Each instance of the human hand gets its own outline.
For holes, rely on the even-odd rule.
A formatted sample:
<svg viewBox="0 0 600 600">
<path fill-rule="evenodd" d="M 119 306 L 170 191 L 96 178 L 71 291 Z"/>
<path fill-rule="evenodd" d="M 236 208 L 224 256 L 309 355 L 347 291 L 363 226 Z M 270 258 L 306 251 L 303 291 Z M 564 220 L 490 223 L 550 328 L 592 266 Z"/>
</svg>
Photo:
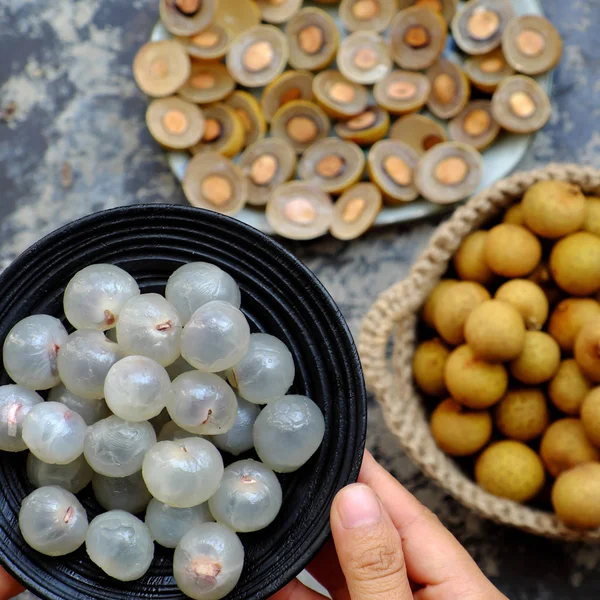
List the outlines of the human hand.
<svg viewBox="0 0 600 600">
<path fill-rule="evenodd" d="M 15 581 L 0 567 L 0 600 L 8 600 L 12 598 L 18 594 L 24 591 L 22 587 Z"/>
<path fill-rule="evenodd" d="M 483 574 L 467 552 L 437 518 L 434 514 L 422 505 L 366 452 L 358 483 L 348 486 L 336 496 L 331 511 L 332 539 L 307 569 L 327 589 L 334 600 L 464 600 L 507 600 Z M 322 600 L 322 596 L 295 580 L 271 598 L 271 600 Z"/>
</svg>

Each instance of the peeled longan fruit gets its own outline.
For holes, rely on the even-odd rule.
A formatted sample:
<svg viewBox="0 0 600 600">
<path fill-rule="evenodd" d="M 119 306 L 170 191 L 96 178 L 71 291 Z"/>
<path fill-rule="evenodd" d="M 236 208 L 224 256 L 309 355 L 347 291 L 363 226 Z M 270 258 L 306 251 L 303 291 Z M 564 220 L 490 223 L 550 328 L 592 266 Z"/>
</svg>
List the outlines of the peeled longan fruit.
<svg viewBox="0 0 600 600">
<path fill-rule="evenodd" d="M 525 442 L 538 438 L 543 434 L 549 423 L 549 416 L 546 398 L 541 390 L 535 389 L 522 388 L 508 391 L 504 397 L 496 407 L 494 420 L 500 432 L 509 438 Z"/>
<path fill-rule="evenodd" d="M 438 337 L 421 343 L 416 349 L 413 361 L 413 373 L 416 384 L 425 394 L 432 396 L 443 396 L 447 393 L 444 381 L 444 369 L 446 361 L 450 354 L 450 351 Z"/>
<path fill-rule="evenodd" d="M 468 456 L 476 453 L 487 444 L 491 437 L 492 431 L 492 420 L 490 414 L 486 411 L 472 411 L 465 408 L 451 398 L 440 403 L 433 413 L 431 419 L 431 432 L 438 446 L 446 453 L 453 456 Z"/>
<path fill-rule="evenodd" d="M 559 347 L 555 340 L 548 334 L 544 332 L 534 331 L 529 331 L 525 333 L 525 337 L 523 349 L 520 355 L 510 363 L 510 371 L 515 378 L 524 383 L 531 385 L 539 384 L 552 378 L 559 368 L 561 356 Z"/>
<path fill-rule="evenodd" d="M 600 526 L 600 464 L 594 463 L 588 463 L 579 465 L 561 474 L 555 482 L 552 491 L 552 504 L 559 519 L 568 526 L 579 529 L 594 529 Z"/>
<path fill-rule="evenodd" d="M 527 329 L 532 330 L 540 330 L 544 325 L 548 317 L 549 309 L 549 303 L 546 295 L 540 286 L 526 279 L 513 279 L 500 286 L 496 292 L 495 299 L 505 302 L 511 305 L 519 312 L 523 319 Z"/>
<path fill-rule="evenodd" d="M 583 373 L 574 359 L 568 359 L 561 362 L 558 370 L 550 382 L 548 388 L 548 393 L 553 404 L 561 411 L 569 415 L 579 415 L 581 407 L 585 398 L 592 388 L 592 384 L 589 380 Z"/>
<path fill-rule="evenodd" d="M 524 226 L 525 224 L 523 214 L 523 209 L 521 203 L 516 203 L 507 209 L 503 217 L 503 223 L 507 223 L 520 226 Z"/>
<path fill-rule="evenodd" d="M 444 291 L 446 289 L 457 282 L 457 280 L 451 279 L 445 279 L 440 281 L 427 298 L 423 307 L 422 316 L 423 321 L 429 326 L 433 328 L 435 327 L 434 316 L 437 303 L 441 295 Z"/>
<path fill-rule="evenodd" d="M 486 300 L 490 300 L 490 294 L 483 286 L 474 282 L 458 282 L 451 286 L 447 286 L 440 294 L 435 307 L 434 320 L 437 331 L 445 341 L 452 345 L 458 345 L 464 342 L 464 326 L 468 317 L 474 308 Z"/>
<path fill-rule="evenodd" d="M 551 180 L 537 182 L 528 189 L 524 195 L 522 202 L 523 214 L 525 224 L 531 231 L 545 238 L 556 239 L 577 231 L 582 227 L 586 213 L 586 199 L 579 187 L 569 182 Z"/>
<path fill-rule="evenodd" d="M 474 281 L 485 285 L 491 282 L 494 278 L 494 274 L 485 262 L 485 244 L 487 236 L 487 231 L 476 231 L 464 239 L 453 258 L 453 264 L 461 280 L 470 281 Z"/>
<path fill-rule="evenodd" d="M 548 325 L 548 331 L 553 338 L 557 341 L 561 349 L 566 352 L 572 352 L 574 348 L 576 338 L 584 325 L 597 318 L 600 318 L 600 303 L 593 299 L 589 298 L 568 298 L 559 303 L 554 310 L 550 318 Z"/>
<path fill-rule="evenodd" d="M 581 330 L 576 339 L 574 349 L 575 359 L 583 372 L 593 382 L 600 383 L 600 317 L 586 324 Z"/>
<path fill-rule="evenodd" d="M 529 231 L 524 227 L 503 223 L 492 228 L 488 233 L 485 248 L 485 259 L 490 269 L 499 275 L 510 278 L 524 277 L 533 271 L 541 260 L 542 250 L 540 241 Z"/>
<path fill-rule="evenodd" d="M 561 289 L 575 296 L 585 296 L 592 295 L 600 289 L 600 238 L 588 232 L 578 232 L 563 238 L 555 244 L 550 256 L 550 267 L 553 278 Z"/>
<path fill-rule="evenodd" d="M 497 403 L 505 394 L 508 384 L 508 375 L 504 366 L 500 364 L 493 364 L 477 358 L 469 346 L 463 345 L 453 351 L 446 362 L 445 371 L 445 382 L 450 395 L 461 404 L 474 409 L 485 409 Z"/>
<path fill-rule="evenodd" d="M 525 337 L 525 328 L 523 319 L 517 309 L 507 303 L 497 300 L 489 300 L 482 303 L 471 312 L 465 324 L 465 336 L 467 343 L 478 358 L 494 362 L 503 362 L 512 360 L 519 356 L 523 350 Z"/>
<path fill-rule="evenodd" d="M 584 399 L 581 409 L 581 421 L 585 432 L 589 440 L 596 446 L 600 446 L 600 387 L 596 387 L 590 391 Z"/>
<path fill-rule="evenodd" d="M 600 460 L 600 451 L 593 446 L 586 435 L 581 420 L 573 418 L 566 418 L 553 422 L 546 431 L 542 439 L 540 447 L 540 454 L 548 471 L 556 478 L 561 472 L 572 468 L 577 465 L 588 462 L 595 462 Z"/>
<path fill-rule="evenodd" d="M 582 229 L 588 232 L 600 237 L 600 197 L 587 197 L 586 208 L 586 215 Z"/>
<path fill-rule="evenodd" d="M 475 477 L 478 484 L 488 492 L 497 496 L 507 498 L 517 502 L 526 502 L 536 496 L 543 487 L 545 479 L 544 467 L 541 459 L 534 451 L 522 442 L 511 440 L 504 440 L 490 445 L 481 455 L 477 461 L 475 468 Z"/>
</svg>

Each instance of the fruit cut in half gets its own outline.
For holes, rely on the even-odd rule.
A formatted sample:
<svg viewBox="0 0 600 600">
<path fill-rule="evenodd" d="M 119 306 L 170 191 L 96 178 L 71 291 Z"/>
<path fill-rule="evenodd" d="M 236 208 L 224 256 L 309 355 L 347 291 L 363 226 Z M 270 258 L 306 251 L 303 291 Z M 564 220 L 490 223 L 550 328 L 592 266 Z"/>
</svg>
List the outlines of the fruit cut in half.
<svg viewBox="0 0 600 600">
<path fill-rule="evenodd" d="M 213 20 L 215 15 L 217 0 L 160 0 L 159 9 L 161 21 L 167 30 L 173 34 L 179 36 L 187 36 L 192 35 L 208 27 Z"/>
<path fill-rule="evenodd" d="M 335 127 L 335 132 L 337 136 L 345 140 L 354 142 L 361 146 L 368 146 L 382 139 L 386 136 L 389 129 L 390 120 L 388 112 L 377 106 L 370 106 L 363 112 L 345 121 L 339 122 Z"/>
<path fill-rule="evenodd" d="M 233 38 L 229 30 L 217 24 L 211 24 L 205 29 L 195 34 L 185 37 L 180 37 L 176 39 L 182 44 L 190 56 L 202 60 L 217 60 L 223 58 L 227 53 L 233 40 Z"/>
<path fill-rule="evenodd" d="M 342 0 L 339 9 L 339 16 L 345 29 L 351 32 L 360 31 L 365 31 L 382 32 L 389 27 L 392 19 L 397 11 L 395 0 Z"/>
<path fill-rule="evenodd" d="M 313 85 L 313 93 L 318 103 L 329 116 L 338 119 L 347 119 L 357 115 L 365 111 L 368 103 L 368 94 L 367 89 L 360 84 L 350 81 L 338 71 L 328 70 L 320 73 L 314 78 Z"/>
<path fill-rule="evenodd" d="M 481 155 L 475 149 L 470 146 L 456 142 L 446 142 L 435 146 L 420 158 L 416 171 L 416 185 L 420 193 L 427 199 L 438 204 L 448 204 L 464 199 L 474 192 L 481 180 L 483 171 L 483 163 Z"/>
<path fill-rule="evenodd" d="M 349 240 L 357 238 L 369 229 L 375 221 L 381 209 L 382 199 L 379 189 L 373 183 L 360 183 L 348 189 L 335 203 L 330 231 L 333 237 L 342 240 Z"/>
<path fill-rule="evenodd" d="M 240 152 L 243 146 L 245 133 L 242 122 L 235 111 L 230 107 L 221 103 L 207 106 L 204 110 L 205 125 L 203 137 L 191 150 L 193 154 L 209 151 L 218 152 L 226 157 L 233 158 Z"/>
<path fill-rule="evenodd" d="M 231 94 L 235 87 L 235 82 L 224 65 L 218 62 L 194 62 L 191 68 L 190 76 L 178 91 L 179 95 L 189 100 L 198 104 L 207 104 L 221 100 Z"/>
<path fill-rule="evenodd" d="M 496 122 L 505 129 L 514 133 L 532 133 L 542 128 L 550 118 L 551 110 L 550 101 L 546 93 L 535 80 L 526 76 L 516 75 L 506 79 L 499 85 L 492 98 L 492 113 Z"/>
<path fill-rule="evenodd" d="M 298 12 L 302 8 L 303 0 L 257 0 L 257 5 L 260 10 L 262 19 L 264 21 L 273 24 L 280 24 L 286 22 Z"/>
<path fill-rule="evenodd" d="M 290 102 L 279 109 L 272 119 L 271 128 L 271 135 L 288 141 L 297 153 L 302 153 L 315 142 L 328 136 L 331 126 L 329 119 L 326 114 L 320 107 L 313 103 L 299 100 Z"/>
<path fill-rule="evenodd" d="M 373 84 L 382 79 L 392 70 L 392 64 L 387 45 L 381 36 L 374 32 L 355 32 L 349 36 L 341 43 L 337 56 L 338 67 L 344 76 L 351 81 L 363 84 Z"/>
<path fill-rule="evenodd" d="M 458 0 L 399 0 L 398 10 L 403 10 L 412 6 L 424 8 L 428 9 L 442 15 L 442 16 L 447 23 L 451 22 L 456 12 L 458 4 Z"/>
<path fill-rule="evenodd" d="M 392 114 L 396 115 L 400 115 L 416 111 L 422 108 L 429 98 L 431 87 L 429 80 L 424 74 L 408 71 L 395 70 L 374 86 L 374 96 L 377 103 Z"/>
<path fill-rule="evenodd" d="M 333 204 L 329 195 L 309 183 L 296 181 L 283 184 L 274 191 L 267 205 L 266 212 L 267 220 L 276 233 L 289 239 L 302 240 L 314 239 L 323 235 L 329 230 L 333 216 Z"/>
<path fill-rule="evenodd" d="M 428 69 L 426 73 L 431 85 L 431 91 L 427 105 L 430 111 L 437 117 L 441 119 L 449 119 L 459 114 L 468 103 L 470 96 L 470 86 L 467 78 L 459 66 L 448 60 L 442 59 Z"/>
<path fill-rule="evenodd" d="M 270 122 L 277 111 L 283 106 L 289 102 L 297 100 L 313 101 L 313 74 L 307 71 L 286 71 L 281 75 L 265 87 L 261 100 L 261 105 L 265 119 Z"/>
<path fill-rule="evenodd" d="M 498 136 L 500 132 L 500 127 L 493 117 L 491 107 L 491 102 L 487 100 L 479 100 L 469 103 L 461 113 L 450 122 L 448 127 L 450 138 L 454 141 L 470 145 L 480 151 L 486 148 L 492 144 Z"/>
<path fill-rule="evenodd" d="M 191 205 L 231 216 L 237 214 L 244 206 L 247 200 L 248 188 L 247 180 L 237 165 L 217 152 L 204 152 L 193 157 L 188 164 L 183 181 L 183 189 L 186 197 Z"/>
<path fill-rule="evenodd" d="M 464 64 L 464 71 L 473 86 L 486 93 L 493 93 L 501 82 L 508 77 L 514 75 L 514 69 L 507 62 L 502 49 L 498 48 L 488 53 L 481 55 L 469 57 Z"/>
<path fill-rule="evenodd" d="M 177 97 L 172 97 L 156 99 L 151 102 L 146 113 L 146 120 L 147 126 L 153 138 L 163 147 L 174 150 L 181 150 L 189 148 L 198 142 L 202 137 L 205 127 L 205 119 L 202 111 L 196 105 Z"/>
<path fill-rule="evenodd" d="M 260 10 L 255 0 L 217 0 L 217 10 L 213 23 L 228 29 L 234 39 L 238 36 L 261 23 L 261 15 Z"/>
<path fill-rule="evenodd" d="M 250 93 L 243 91 L 236 91 L 225 100 L 225 104 L 234 110 L 241 122 L 244 130 L 244 148 L 265 137 L 267 125 L 258 102 Z"/>
<path fill-rule="evenodd" d="M 133 67 L 133 72 L 136 83 L 143 92 L 149 96 L 160 98 L 172 95 L 184 84 L 190 75 L 191 67 L 191 61 L 183 46 L 174 40 L 164 40 L 162 41 L 150 42 L 141 47 L 134 58 Z"/>
<path fill-rule="evenodd" d="M 447 135 L 445 130 L 440 124 L 429 117 L 419 114 L 411 114 L 403 117 L 395 122 L 390 131 L 390 139 L 402 141 L 411 147 L 420 155 L 422 155 L 436 145 L 447 141 Z"/>
</svg>

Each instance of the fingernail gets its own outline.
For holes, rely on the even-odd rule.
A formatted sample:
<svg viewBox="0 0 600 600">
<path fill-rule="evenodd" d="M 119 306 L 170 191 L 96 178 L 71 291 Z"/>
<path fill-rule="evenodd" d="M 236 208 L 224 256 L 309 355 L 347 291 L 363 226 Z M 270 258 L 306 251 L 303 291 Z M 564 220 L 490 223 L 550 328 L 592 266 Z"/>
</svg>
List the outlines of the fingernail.
<svg viewBox="0 0 600 600">
<path fill-rule="evenodd" d="M 337 509 L 344 527 L 350 529 L 374 525 L 380 521 L 382 516 L 380 503 L 376 495 L 368 486 L 360 484 L 354 484 L 341 491 L 338 497 L 337 504 Z"/>
</svg>

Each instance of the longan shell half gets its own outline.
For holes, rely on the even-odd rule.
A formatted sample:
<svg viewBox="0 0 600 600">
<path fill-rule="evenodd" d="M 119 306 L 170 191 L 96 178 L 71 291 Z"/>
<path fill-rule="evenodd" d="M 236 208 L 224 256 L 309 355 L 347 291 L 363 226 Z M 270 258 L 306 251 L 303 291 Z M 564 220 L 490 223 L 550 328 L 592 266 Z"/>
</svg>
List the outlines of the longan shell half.
<svg viewBox="0 0 600 600">
<path fill-rule="evenodd" d="M 235 88 L 235 82 L 229 73 L 226 67 L 222 63 L 210 61 L 211 62 L 193 62 L 189 77 L 185 83 L 178 89 L 178 94 L 190 101 L 199 104 L 207 104 L 221 100 L 231 94 Z"/>
<path fill-rule="evenodd" d="M 232 94 L 225 100 L 225 104 L 233 109 L 241 120 L 244 130 L 244 147 L 247 147 L 265 137 L 266 133 L 267 125 L 260 106 L 257 100 L 250 93 L 239 90 Z"/>
<path fill-rule="evenodd" d="M 367 31 L 382 32 L 388 28 L 397 10 L 396 3 L 389 0 L 342 0 L 339 7 L 339 17 L 345 29 L 351 32 L 360 31 Z"/>
<path fill-rule="evenodd" d="M 387 135 L 389 128 L 390 120 L 389 113 L 378 106 L 369 106 L 365 111 L 345 121 L 341 121 L 335 125 L 335 132 L 337 136 L 345 140 L 354 142 L 362 146 L 369 146 L 382 139 Z"/>
<path fill-rule="evenodd" d="M 368 90 L 361 84 L 348 80 L 340 71 L 326 70 L 316 75 L 312 81 L 312 91 L 318 103 L 330 117 L 338 119 L 347 119 L 362 113 L 366 110 L 369 98 Z"/>
<path fill-rule="evenodd" d="M 469 103 L 449 124 L 448 128 L 450 136 L 452 140 L 473 146 L 477 150 L 481 151 L 490 146 L 496 139 L 500 133 L 501 129 L 499 124 L 493 119 L 491 108 L 491 102 L 487 100 L 477 100 Z"/>
<path fill-rule="evenodd" d="M 215 15 L 217 4 L 217 0 L 203 0 L 199 2 L 198 9 L 194 14 L 189 16 L 180 11 L 173 0 L 160 0 L 159 6 L 160 18 L 166 29 L 173 34 L 179 36 L 188 36 L 199 32 L 209 26 L 213 20 Z"/>
<path fill-rule="evenodd" d="M 172 97 L 155 99 L 149 105 L 146 114 L 146 123 L 149 131 L 156 141 L 165 148 L 176 150 L 180 150 L 189 148 L 198 142 L 203 136 L 205 125 L 205 119 L 202 111 L 194 104 L 174 96 Z"/>
<path fill-rule="evenodd" d="M 199 142 L 190 150 L 195 154 L 211 151 L 217 152 L 229 158 L 235 157 L 242 149 L 245 137 L 245 131 L 241 120 L 232 108 L 222 103 L 218 103 L 205 107 L 204 112 L 205 121 L 206 125 L 204 135 Z"/>
<path fill-rule="evenodd" d="M 265 87 L 262 94 L 261 101 L 261 106 L 265 120 L 269 123 L 277 111 L 288 102 L 296 100 L 313 101 L 313 75 L 307 71 L 286 71 Z"/>
<path fill-rule="evenodd" d="M 359 183 L 348 189 L 335 203 L 330 233 L 334 237 L 341 240 L 348 240 L 357 238 L 369 229 L 375 221 L 382 207 L 382 197 L 378 188 L 373 183 Z"/>
<path fill-rule="evenodd" d="M 395 115 L 401 115 L 419 110 L 428 100 L 431 90 L 431 85 L 429 79 L 423 74 L 409 71 L 395 70 L 375 85 L 373 92 L 375 99 L 379 105 Z"/>
<path fill-rule="evenodd" d="M 215 60 L 223 58 L 227 53 L 233 40 L 230 30 L 214 23 L 209 26 L 196 34 L 185 37 L 178 37 L 177 40 L 183 45 L 190 56 L 202 60 Z"/>
<path fill-rule="evenodd" d="M 505 79 L 515 74 L 515 70 L 508 64 L 500 47 L 486 54 L 475 56 L 470 56 L 463 65 L 464 72 L 474 87 L 486 93 L 493 93 L 501 82 Z"/>
<path fill-rule="evenodd" d="M 384 78 L 392 70 L 392 61 L 389 55 L 386 43 L 379 34 L 367 31 L 358 31 L 347 37 L 340 45 L 337 55 L 337 65 L 342 74 L 351 81 L 362 84 L 374 84 Z"/>
<path fill-rule="evenodd" d="M 448 141 L 447 134 L 445 130 L 440 124 L 429 117 L 421 114 L 410 114 L 398 119 L 392 126 L 390 130 L 390 139 L 397 139 L 403 141 L 410 146 L 420 155 L 424 154 L 434 146 L 441 143 Z"/>
<path fill-rule="evenodd" d="M 288 141 L 298 154 L 302 153 L 311 145 L 317 141 L 327 137 L 331 128 L 330 120 L 324 111 L 315 103 L 300 100 L 287 103 L 278 110 L 271 121 L 271 135 Z"/>
<path fill-rule="evenodd" d="M 441 59 L 426 71 L 426 75 L 430 83 L 431 89 L 427 104 L 428 109 L 437 117 L 441 119 L 449 119 L 456 116 L 466 107 L 470 97 L 470 86 L 467 78 L 459 65 L 446 59 Z"/>
</svg>

